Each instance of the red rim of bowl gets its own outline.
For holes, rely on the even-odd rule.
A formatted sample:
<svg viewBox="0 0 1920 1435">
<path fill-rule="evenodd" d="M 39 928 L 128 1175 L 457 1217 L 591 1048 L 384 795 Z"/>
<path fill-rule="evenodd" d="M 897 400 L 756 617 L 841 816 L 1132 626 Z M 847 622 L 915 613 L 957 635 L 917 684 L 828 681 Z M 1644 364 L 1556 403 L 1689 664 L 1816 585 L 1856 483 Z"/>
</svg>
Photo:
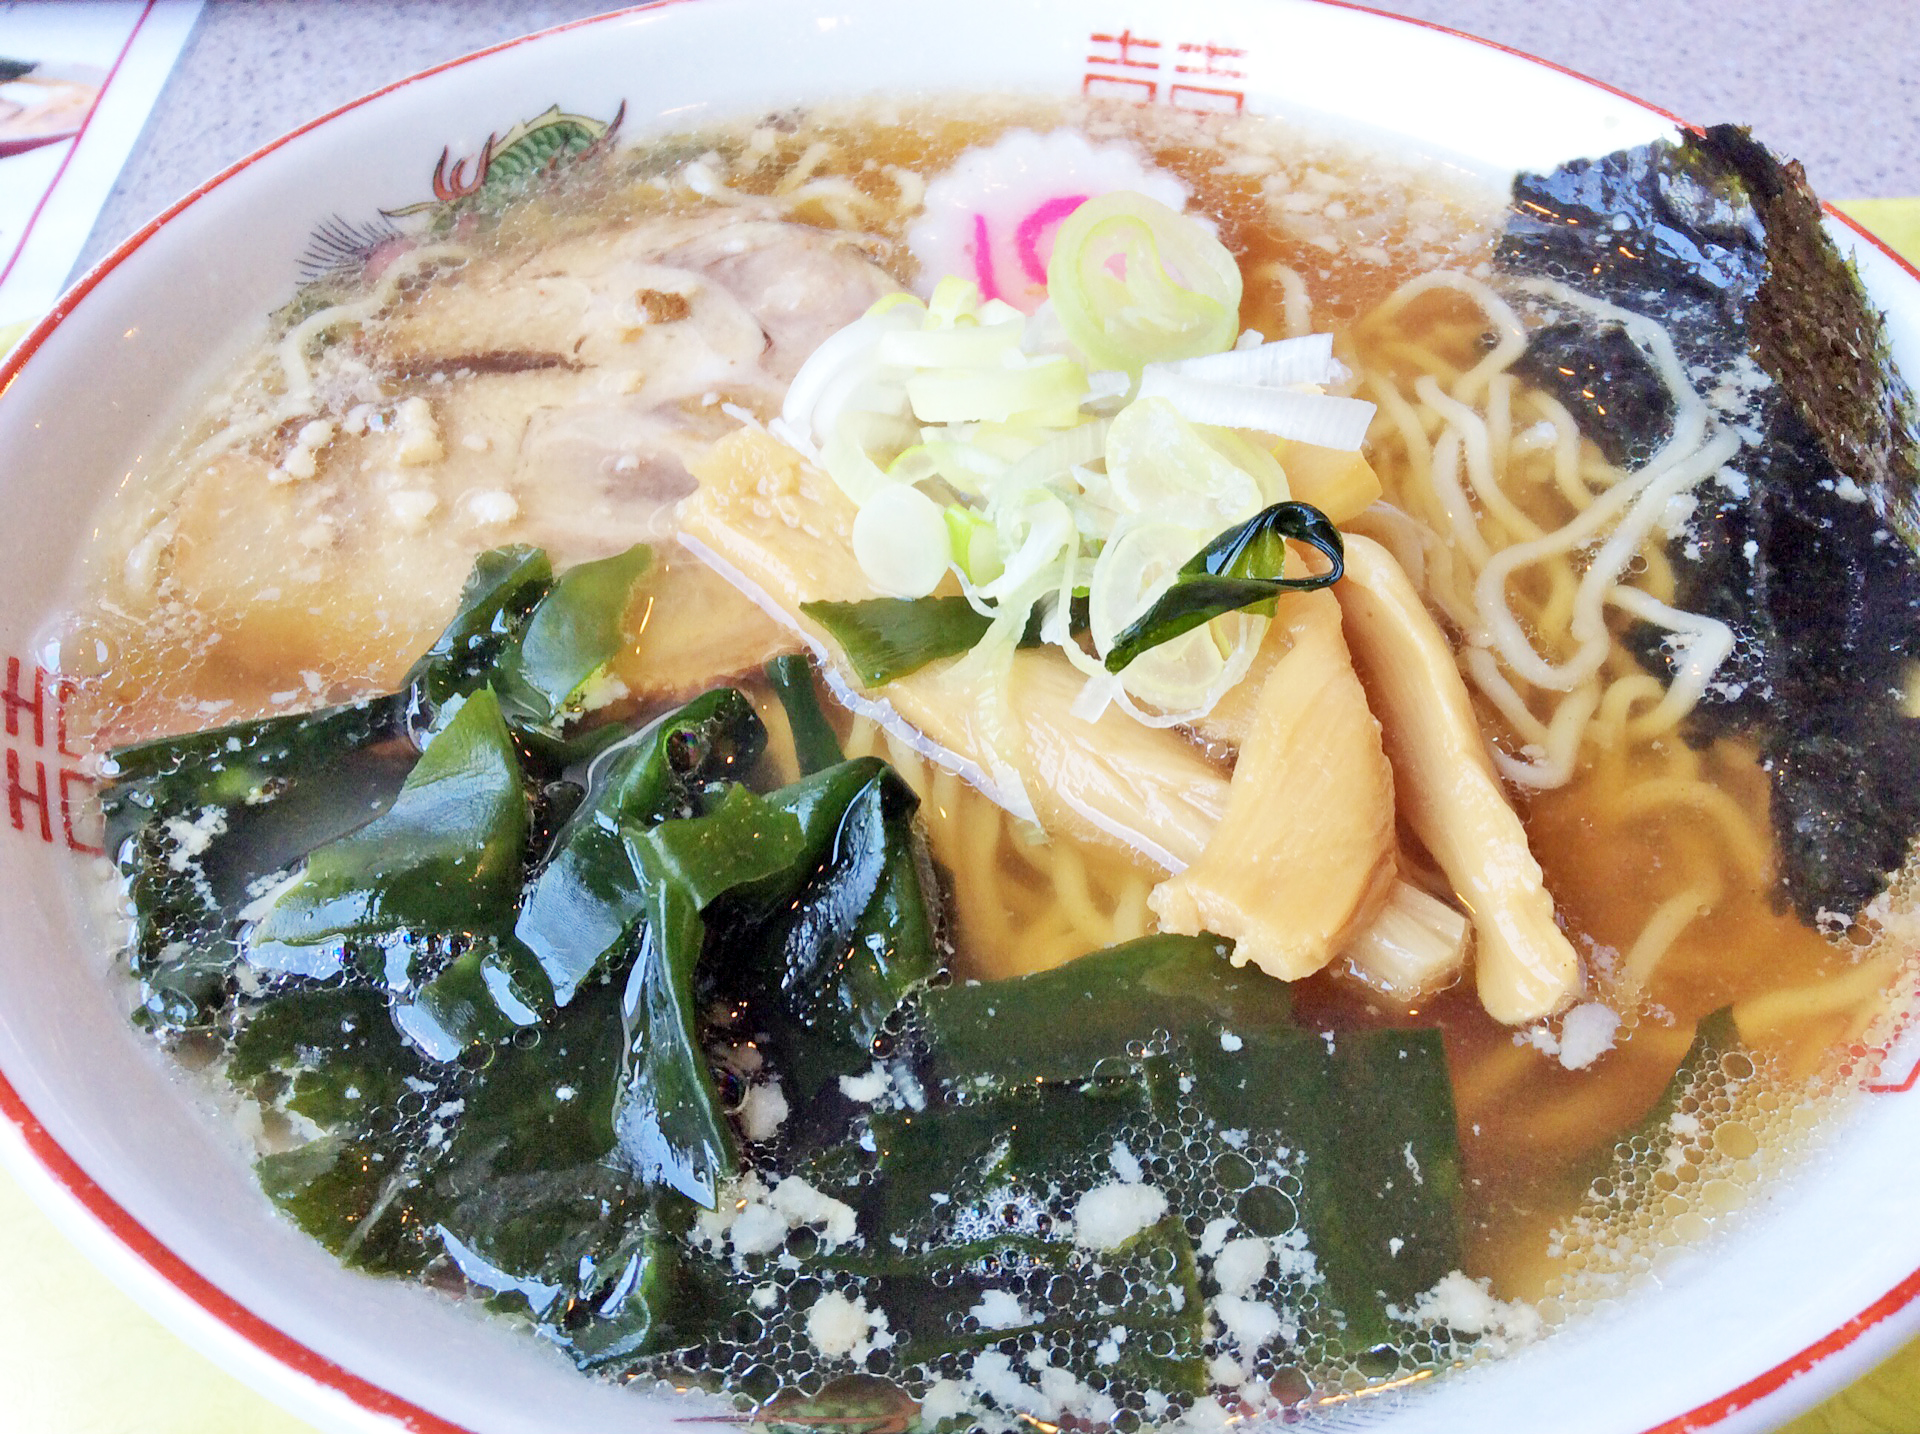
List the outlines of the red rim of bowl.
<svg viewBox="0 0 1920 1435">
<path fill-rule="evenodd" d="M 174 1290 L 270 1358 L 355 1403 L 366 1412 L 419 1432 L 459 1432 L 465 1429 L 357 1375 L 272 1325 L 199 1273 L 110 1196 L 50 1134 L 0 1070 L 0 1110 L 54 1183 Z M 127 238 L 70 288 L 0 364 L 0 398 L 4 398 L 18 372 L 66 317 L 104 278 L 169 222 L 221 184 L 298 137 L 354 109 L 434 75 L 548 36 L 693 0 L 653 0 L 626 10 L 583 18 L 484 48 L 417 72 L 338 107 L 278 137 L 203 182 Z M 1780 1390 L 1920 1298 L 1920 1270 L 1915 1271 L 1854 1317 L 1789 1358 L 1731 1390 L 1651 1428 L 1652 1432 L 1692 1432 L 1721 1422 Z M 1696 133 L 1699 127 L 1661 107 L 1569 67 L 1451 27 L 1342 0 L 1312 0 L 1318 4 L 1353 11 L 1451 36 L 1524 60 L 1626 100 Z M 1822 204 L 1825 213 L 1888 257 L 1920 283 L 1920 269 L 1832 204 Z"/>
</svg>

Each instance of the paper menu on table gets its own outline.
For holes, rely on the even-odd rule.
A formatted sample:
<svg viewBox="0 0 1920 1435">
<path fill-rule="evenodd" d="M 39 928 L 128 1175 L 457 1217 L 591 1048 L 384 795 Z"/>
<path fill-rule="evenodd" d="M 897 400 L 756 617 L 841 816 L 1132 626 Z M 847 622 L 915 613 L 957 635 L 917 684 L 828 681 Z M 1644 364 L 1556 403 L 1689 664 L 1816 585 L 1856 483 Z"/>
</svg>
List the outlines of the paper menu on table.
<svg viewBox="0 0 1920 1435">
<path fill-rule="evenodd" d="M 200 11 L 200 0 L 61 0 L 57 3 L 0 3 L 0 352 L 56 301 Z"/>
</svg>

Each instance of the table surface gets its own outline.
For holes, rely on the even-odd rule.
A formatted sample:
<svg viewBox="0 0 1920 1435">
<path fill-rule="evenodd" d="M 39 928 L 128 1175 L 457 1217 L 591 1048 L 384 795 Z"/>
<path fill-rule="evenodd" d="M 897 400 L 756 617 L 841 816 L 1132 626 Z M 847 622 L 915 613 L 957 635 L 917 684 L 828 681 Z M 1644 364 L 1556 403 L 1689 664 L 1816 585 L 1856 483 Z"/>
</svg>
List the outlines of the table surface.
<svg viewBox="0 0 1920 1435">
<path fill-rule="evenodd" d="M 1752 125 L 1759 139 L 1803 161 L 1817 191 L 1839 199 L 1920 194 L 1920 9 L 1913 0 L 1696 0 L 1683 7 L 1660 0 L 1458 0 L 1440 4 L 1377 0 L 1376 8 L 1465 30 L 1563 64 L 1702 123 L 1731 120 Z M 328 0 L 211 0 L 90 238 L 81 264 L 88 265 L 200 180 L 301 122 L 415 70 L 522 33 L 613 8 L 580 0 Z M 0 1261 L 14 1295 L 0 1312 L 0 1430 L 301 1430 L 307 1428 L 210 1366 L 115 1291 L 0 1176 Z M 1884 1428 L 1917 1428 L 1896 1418 Z"/>
</svg>

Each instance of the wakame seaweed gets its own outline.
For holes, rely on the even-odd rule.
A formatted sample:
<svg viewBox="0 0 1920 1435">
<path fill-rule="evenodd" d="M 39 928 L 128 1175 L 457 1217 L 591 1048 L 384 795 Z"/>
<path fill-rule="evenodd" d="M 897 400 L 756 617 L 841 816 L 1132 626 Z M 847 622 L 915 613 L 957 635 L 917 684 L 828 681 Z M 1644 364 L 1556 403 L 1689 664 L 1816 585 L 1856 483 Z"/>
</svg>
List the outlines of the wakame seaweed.
<svg viewBox="0 0 1920 1435">
<path fill-rule="evenodd" d="M 1272 601 L 1282 592 L 1313 591 L 1337 583 L 1344 571 L 1344 544 L 1338 529 L 1317 509 L 1306 503 L 1288 501 L 1275 504 L 1217 535 L 1179 569 L 1170 585 L 1142 614 L 1116 635 L 1104 663 L 1109 672 L 1118 673 L 1143 653 L 1227 613 L 1249 609 L 1271 610 Z M 1282 577 L 1287 555 L 1287 538 L 1314 548 L 1328 561 L 1326 571 L 1295 578 Z"/>
<path fill-rule="evenodd" d="M 103 801 L 137 916 L 131 959 L 151 1026 L 218 1038 L 227 1080 L 305 1138 L 258 1160 L 261 1187 L 305 1231 L 360 1269 L 464 1283 L 593 1370 L 701 1381 L 727 1351 L 756 1370 L 735 1389 L 756 1400 L 782 1395 L 773 1351 L 815 1341 L 812 1305 L 832 1298 L 885 1317 L 864 1352 L 817 1368 L 922 1397 L 942 1378 L 1007 1379 L 1040 1347 L 1089 1412 L 1154 1392 L 1172 1412 L 1216 1386 L 1220 1360 L 1243 1358 L 1250 1378 L 1398 1336 L 1391 1313 L 1458 1264 L 1458 1160 L 1444 1054 L 1434 1031 L 1319 1032 L 1295 1024 L 1285 985 L 1229 962 L 1230 944 L 1211 937 L 1151 936 L 1018 981 L 953 985 L 940 894 L 912 790 L 879 758 L 844 759 L 803 664 L 774 669 L 804 775 L 781 787 L 764 782 L 767 733 L 744 694 L 720 687 L 650 721 L 585 724 L 645 550 L 554 578 L 543 553 L 522 547 L 482 555 L 447 630 L 388 698 L 123 748 Z M 1270 1267 L 1216 1293 L 1209 1264 L 1227 1237 L 1271 1251 Z M 1271 1350 L 1240 1349 L 1222 1314 L 1272 1323 Z"/>
<path fill-rule="evenodd" d="M 418 755 L 405 734 L 405 703 L 388 697 L 310 713 L 252 721 L 189 736 L 154 740 L 119 749 L 112 756 L 112 775 L 101 791 L 108 850 L 115 856 L 132 899 L 133 933 L 128 956 L 140 985 L 142 1019 L 164 1031 L 209 1025 L 225 1002 L 239 952 L 234 928 L 241 912 L 281 870 L 324 842 L 360 826 L 391 804 Z"/>
<path fill-rule="evenodd" d="M 1920 655 L 1920 437 L 1912 396 L 1891 362 L 1880 320 L 1854 273 L 1822 231 L 1820 209 L 1798 165 L 1778 161 L 1741 129 L 1723 126 L 1518 179 L 1496 259 L 1496 282 L 1529 320 L 1532 340 L 1516 370 L 1560 399 L 1614 464 L 1643 464 L 1673 428 L 1672 403 L 1653 357 L 1616 322 L 1557 299 L 1544 282 L 1659 321 L 1683 372 L 1742 441 L 1735 459 L 1694 489 L 1694 514 L 1667 542 L 1680 605 L 1727 623 L 1736 643 L 1685 728 L 1695 743 L 1733 734 L 1755 743 L 1770 778 L 1780 900 L 1809 922 L 1844 923 L 1882 890 L 1920 832 L 1920 724 L 1904 708 L 1908 666 Z M 1627 637 L 1648 670 L 1666 678 L 1675 660 L 1663 632 L 1641 623 Z"/>
</svg>

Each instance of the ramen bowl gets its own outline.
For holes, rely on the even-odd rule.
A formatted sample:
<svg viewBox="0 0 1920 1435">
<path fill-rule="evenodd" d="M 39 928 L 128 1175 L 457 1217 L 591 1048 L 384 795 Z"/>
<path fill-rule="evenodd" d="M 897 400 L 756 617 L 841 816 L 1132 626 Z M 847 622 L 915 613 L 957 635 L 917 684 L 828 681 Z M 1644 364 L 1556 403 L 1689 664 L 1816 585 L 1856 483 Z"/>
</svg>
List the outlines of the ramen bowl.
<svg viewBox="0 0 1920 1435">
<path fill-rule="evenodd" d="M 983 90 L 1282 115 L 1487 180 L 1670 136 L 1675 118 L 1558 67 L 1442 30 L 1331 4 L 1220 0 L 1174 12 L 1146 4 L 895 4 L 855 0 L 829 11 L 771 0 L 666 1 L 506 44 L 428 71 L 338 110 L 247 157 L 143 228 L 78 284 L 0 369 L 0 545 L 10 583 L 0 600 L 8 819 L 0 838 L 0 1151 L 24 1184 L 87 1252 L 179 1333 L 279 1401 L 325 1427 L 648 1430 L 727 1415 L 717 1401 L 630 1390 L 581 1376 L 539 1341 L 429 1290 L 351 1273 L 277 1214 L 255 1185 L 242 1139 L 127 1020 L 128 999 L 88 903 L 101 847 L 89 754 L 66 720 L 69 689 L 43 639 L 67 602 L 98 505 L 158 456 L 189 401 L 263 334 L 264 317 L 288 299 L 326 226 L 400 209 L 466 183 L 492 137 L 554 108 L 648 134 L 855 94 Z M 1920 1327 L 1920 1234 L 1908 1195 L 1920 1173 L 1920 1042 L 1901 1038 L 1852 1062 L 1855 1096 L 1836 1107 L 1805 1159 L 1614 1302 L 1511 1354 L 1336 1413 L 1342 1423 L 1425 1429 L 1768 1428 L 1857 1376 Z M 1835 216 L 1828 228 L 1886 314 L 1895 360 L 1920 375 L 1920 277 Z"/>
</svg>

